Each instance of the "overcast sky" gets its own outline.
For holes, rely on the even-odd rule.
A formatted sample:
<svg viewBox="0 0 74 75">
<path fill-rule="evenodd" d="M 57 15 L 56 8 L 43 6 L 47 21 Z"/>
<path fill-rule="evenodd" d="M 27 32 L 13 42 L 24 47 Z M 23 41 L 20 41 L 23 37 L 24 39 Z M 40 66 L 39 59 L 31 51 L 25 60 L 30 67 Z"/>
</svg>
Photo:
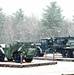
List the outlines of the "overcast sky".
<svg viewBox="0 0 74 75">
<path fill-rule="evenodd" d="M 5 12 L 5 13 L 10 15 L 11 14 L 16 12 L 16 9 L 17 11 L 20 7 L 24 12 L 25 14 L 29 15 L 33 14 L 40 17 L 41 13 L 42 15 L 43 9 L 44 8 L 45 8 L 47 7 L 45 6 L 50 4 L 50 2 L 55 1 L 57 1 L 57 3 L 61 8 L 63 11 L 62 13 L 64 13 L 62 14 L 68 18 L 72 18 L 72 16 L 74 12 L 74 0 L 0 0 L 0 7 L 3 8 L 3 12 Z"/>
</svg>

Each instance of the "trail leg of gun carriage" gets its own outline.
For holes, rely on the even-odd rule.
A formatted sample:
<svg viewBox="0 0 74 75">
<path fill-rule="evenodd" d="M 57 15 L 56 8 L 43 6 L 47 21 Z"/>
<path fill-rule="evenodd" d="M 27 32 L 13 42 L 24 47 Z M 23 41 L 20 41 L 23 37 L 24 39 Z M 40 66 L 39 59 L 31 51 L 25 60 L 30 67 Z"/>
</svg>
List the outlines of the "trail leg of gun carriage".
<svg viewBox="0 0 74 75">
<path fill-rule="evenodd" d="M 53 59 L 52 57 L 53 62 L 55 60 L 66 61 L 64 60 L 69 61 L 74 61 L 73 57 L 74 59 L 74 37 L 73 37 L 67 36 L 69 37 L 55 37 L 51 38 L 53 37 L 49 38 L 44 38 L 42 39 L 38 42 L 17 42 L 19 41 L 12 43 L 14 44 L 5 45 L 5 47 L 2 43 L 0 46 L 0 61 L 3 62 L 5 61 L 5 57 L 9 63 L 9 61 L 13 62 L 20 63 L 22 64 L 22 61 L 25 60 L 25 62 L 32 62 L 33 58 L 39 60 L 40 58 L 43 59 L 43 58 L 46 59 L 50 59 L 50 56 L 49 58 L 45 58 L 43 57 L 44 55 L 53 54 Z M 60 53 L 62 57 L 63 58 L 55 58 L 54 55 L 58 53 Z M 42 64 L 37 64 L 40 65 Z"/>
</svg>

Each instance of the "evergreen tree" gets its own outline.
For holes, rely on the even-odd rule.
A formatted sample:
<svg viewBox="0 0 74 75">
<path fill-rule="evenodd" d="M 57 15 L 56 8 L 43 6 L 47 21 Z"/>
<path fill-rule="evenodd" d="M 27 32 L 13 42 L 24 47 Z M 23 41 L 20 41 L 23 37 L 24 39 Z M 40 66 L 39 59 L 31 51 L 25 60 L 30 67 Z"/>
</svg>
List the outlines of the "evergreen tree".
<svg viewBox="0 0 74 75">
<path fill-rule="evenodd" d="M 16 11 L 16 13 L 13 13 L 12 20 L 14 33 L 14 40 L 20 40 L 22 35 L 21 32 L 21 31 L 23 27 L 24 21 L 24 17 L 25 19 L 24 13 L 22 9 L 18 9 L 20 10 Z"/>
<path fill-rule="evenodd" d="M 45 8 L 43 15 L 41 16 L 43 17 L 42 20 L 43 25 L 46 27 L 45 31 L 48 35 L 53 36 L 55 36 L 58 32 L 59 31 L 61 26 L 63 22 L 64 17 L 62 16 L 61 12 L 62 12 L 60 7 L 58 6 L 56 2 L 51 2 L 49 7 L 48 5 L 46 10 Z"/>
<path fill-rule="evenodd" d="M 4 43 L 3 42 L 4 30 L 5 19 L 5 15 L 2 11 L 2 8 L 0 8 L 0 43 Z"/>
</svg>

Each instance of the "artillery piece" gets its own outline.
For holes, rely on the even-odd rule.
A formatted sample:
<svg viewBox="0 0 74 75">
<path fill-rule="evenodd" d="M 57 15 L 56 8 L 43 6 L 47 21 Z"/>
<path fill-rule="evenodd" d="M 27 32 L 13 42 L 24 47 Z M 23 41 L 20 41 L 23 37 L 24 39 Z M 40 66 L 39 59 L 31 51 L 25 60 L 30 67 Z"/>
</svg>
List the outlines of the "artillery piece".
<svg viewBox="0 0 74 75">
<path fill-rule="evenodd" d="M 29 43 L 19 42 L 15 42 L 17 43 L 10 44 L 9 47 L 1 48 L 0 46 L 0 61 L 4 61 L 5 56 L 7 59 L 7 61 L 14 61 L 19 63 L 19 61 L 20 63 L 22 58 L 22 62 L 24 60 L 27 62 L 31 62 L 33 59 L 34 54 L 35 56 L 35 47 Z"/>
<path fill-rule="evenodd" d="M 74 37 L 69 37 L 71 36 L 67 37 L 55 37 L 54 40 L 53 47 L 56 51 L 54 52 L 60 52 L 61 53 L 63 57 L 72 58 L 74 58 Z"/>
<path fill-rule="evenodd" d="M 44 52 L 50 53 L 54 53 L 58 52 L 62 54 L 63 57 L 70 58 L 74 58 L 74 37 L 69 36 L 67 37 L 52 37 L 54 38 L 50 37 L 52 38 L 47 38 L 41 39 L 40 45 L 38 45 L 38 51 L 37 56 L 41 56 L 39 55 L 46 53 Z"/>
</svg>

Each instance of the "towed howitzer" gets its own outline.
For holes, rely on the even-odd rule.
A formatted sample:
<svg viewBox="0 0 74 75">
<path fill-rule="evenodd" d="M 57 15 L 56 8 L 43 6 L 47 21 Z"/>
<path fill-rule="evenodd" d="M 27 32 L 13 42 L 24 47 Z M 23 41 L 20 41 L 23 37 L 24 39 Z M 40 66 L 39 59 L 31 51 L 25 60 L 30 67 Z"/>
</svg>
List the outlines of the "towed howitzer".
<svg viewBox="0 0 74 75">
<path fill-rule="evenodd" d="M 22 61 L 25 60 L 27 62 L 31 62 L 33 59 L 33 57 L 35 53 L 35 47 L 32 45 L 30 45 L 26 43 L 22 42 L 23 43 L 19 42 L 15 42 L 17 43 L 11 44 L 10 43 L 9 47 L 5 47 L 4 50 L 3 48 L 4 54 L 1 49 L 0 51 L 0 61 L 4 61 L 5 56 L 6 57 L 8 62 L 9 61 L 21 62 L 21 55 L 22 57 Z"/>
<path fill-rule="evenodd" d="M 58 52 L 62 54 L 63 57 L 74 58 L 74 37 L 69 37 L 71 36 L 67 37 L 54 37 L 53 41 L 53 45 L 51 47 L 54 52 Z"/>
</svg>

